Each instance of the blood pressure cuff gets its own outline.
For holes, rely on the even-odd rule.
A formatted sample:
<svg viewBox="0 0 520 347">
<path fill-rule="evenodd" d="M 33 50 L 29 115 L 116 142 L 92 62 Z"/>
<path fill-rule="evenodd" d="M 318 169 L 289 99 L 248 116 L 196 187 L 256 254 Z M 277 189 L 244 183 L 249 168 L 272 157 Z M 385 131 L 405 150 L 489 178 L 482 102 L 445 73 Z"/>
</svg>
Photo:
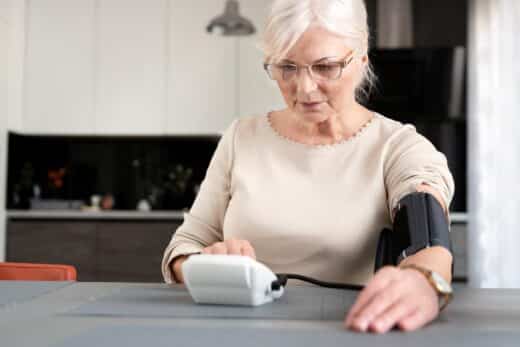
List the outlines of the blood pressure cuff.
<svg viewBox="0 0 520 347">
<path fill-rule="evenodd" d="M 399 201 L 394 219 L 393 230 L 385 228 L 381 233 L 379 239 L 376 253 L 375 266 L 375 271 L 386 265 L 397 265 L 406 257 L 413 254 L 422 249 L 433 246 L 443 246 L 451 252 L 451 243 L 447 218 L 442 207 L 432 194 L 420 192 L 416 192 L 407 195 Z"/>
</svg>

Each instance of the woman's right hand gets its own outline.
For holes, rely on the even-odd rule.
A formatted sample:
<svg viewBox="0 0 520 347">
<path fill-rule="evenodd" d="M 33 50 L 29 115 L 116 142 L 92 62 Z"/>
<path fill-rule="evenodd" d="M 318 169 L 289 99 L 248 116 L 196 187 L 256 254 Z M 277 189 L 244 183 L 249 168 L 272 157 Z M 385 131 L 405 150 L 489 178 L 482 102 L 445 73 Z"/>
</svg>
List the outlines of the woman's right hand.
<svg viewBox="0 0 520 347">
<path fill-rule="evenodd" d="M 233 239 L 229 239 L 224 241 L 215 243 L 203 249 L 201 253 L 204 254 L 220 254 L 239 255 L 250 256 L 252 259 L 256 259 L 256 255 L 254 249 L 251 244 L 247 240 Z"/>
<path fill-rule="evenodd" d="M 215 243 L 209 246 L 204 248 L 201 252 L 201 254 L 220 254 L 239 255 L 250 256 L 251 258 L 256 260 L 256 255 L 254 249 L 250 243 L 246 240 L 233 239 L 229 239 L 224 241 Z M 190 256 L 181 256 L 172 263 L 171 268 L 175 278 L 177 282 L 182 283 L 184 282 L 182 272 L 182 263 Z"/>
</svg>

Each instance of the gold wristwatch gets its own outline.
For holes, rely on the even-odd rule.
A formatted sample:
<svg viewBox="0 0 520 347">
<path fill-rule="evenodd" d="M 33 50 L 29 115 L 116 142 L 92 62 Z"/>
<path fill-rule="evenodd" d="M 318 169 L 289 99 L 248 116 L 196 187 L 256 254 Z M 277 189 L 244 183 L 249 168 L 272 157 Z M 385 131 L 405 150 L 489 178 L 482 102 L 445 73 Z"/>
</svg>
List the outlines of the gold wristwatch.
<svg viewBox="0 0 520 347">
<path fill-rule="evenodd" d="M 436 292 L 439 298 L 439 310 L 442 311 L 448 304 L 452 300 L 453 296 L 453 290 L 451 286 L 442 276 L 437 273 L 433 271 L 417 265 L 413 264 L 408 264 L 400 267 L 402 269 L 413 269 L 418 271 L 424 275 L 427 279 L 430 284 Z"/>
</svg>

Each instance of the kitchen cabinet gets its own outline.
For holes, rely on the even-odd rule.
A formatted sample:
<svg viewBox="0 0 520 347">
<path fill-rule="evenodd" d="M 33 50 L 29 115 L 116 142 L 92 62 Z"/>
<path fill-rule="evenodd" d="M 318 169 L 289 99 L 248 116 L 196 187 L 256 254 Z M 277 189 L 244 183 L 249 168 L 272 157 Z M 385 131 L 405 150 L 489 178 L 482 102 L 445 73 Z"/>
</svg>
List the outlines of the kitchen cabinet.
<svg viewBox="0 0 520 347">
<path fill-rule="evenodd" d="M 185 1 L 155 0 L 151 1 L 133 0 L 84 0 L 72 2 L 65 0 L 33 1 L 27 2 L 27 49 L 25 61 L 26 76 L 25 81 L 23 131 L 30 133 L 61 134 L 187 134 L 220 133 L 236 115 L 236 66 L 235 39 L 208 35 L 204 29 L 210 19 L 223 11 L 224 3 L 201 0 Z"/>
<path fill-rule="evenodd" d="M 164 113 L 166 93 L 166 83 L 165 68 L 167 59 L 165 33 L 167 17 L 167 0 L 134 1 L 112 0 L 85 0 L 72 2 L 64 0 L 27 1 L 27 43 L 23 130 L 30 133 L 65 134 L 160 134 L 164 127 Z"/>
<path fill-rule="evenodd" d="M 224 11 L 224 1 L 189 0 L 172 0 L 170 4 L 169 39 L 168 94 L 166 129 L 167 134 L 197 134 L 204 133 L 213 134 L 222 132 L 238 114 L 236 94 L 237 88 L 236 49 L 237 41 L 236 37 L 224 37 L 215 34 L 211 35 L 206 32 L 206 27 L 212 19 Z"/>
<path fill-rule="evenodd" d="M 36 220 L 10 219 L 7 224 L 7 261 L 20 262 L 58 263 L 74 265 L 77 269 L 79 281 L 163 282 L 160 266 L 164 250 L 177 227 L 182 223 L 182 219 L 165 221 L 143 220 Z"/>
<path fill-rule="evenodd" d="M 285 104 L 282 96 L 275 81 L 269 79 L 263 67 L 264 55 L 260 47 L 262 33 L 267 21 L 269 10 L 270 1 L 246 0 L 240 2 L 241 6 L 241 13 L 252 21 L 258 31 L 252 36 L 245 37 L 239 39 L 237 67 L 239 76 L 238 80 L 239 86 L 237 90 L 237 98 L 239 102 L 239 115 L 242 116 L 263 114 L 276 109 L 284 108 Z"/>
<path fill-rule="evenodd" d="M 23 86 L 25 47 L 26 38 L 25 31 L 25 2 L 13 0 L 3 0 L 4 7 L 1 10 L 6 18 L 7 32 L 5 37 L 0 40 L 0 42 L 7 51 L 6 62 L 2 66 L 6 68 L 7 74 L 2 81 L 7 84 L 7 111 L 3 114 L 7 119 L 7 122 L 4 117 L 4 124 L 10 131 L 21 131 L 23 103 Z"/>
<path fill-rule="evenodd" d="M 0 23 L 1 21 L 3 25 L 7 25 L 9 21 L 8 15 L 9 7 L 8 0 L 1 0 L 0 3 Z M 8 42 L 6 41 L 1 41 L 4 42 Z"/>
<path fill-rule="evenodd" d="M 34 0 L 26 2 L 26 40 L 24 90 L 23 99 L 24 109 L 22 123 L 23 131 L 31 133 L 65 134 L 94 133 L 94 88 L 95 84 L 94 63 L 94 40 L 95 0 L 70 1 L 66 0 Z"/>
<path fill-rule="evenodd" d="M 125 281 L 148 282 L 162 282 L 161 263 L 164 250 L 168 244 L 175 230 L 181 222 L 139 222 L 135 223 L 121 222 L 107 222 L 97 223 L 96 228 L 97 237 L 96 252 L 97 259 L 96 276 L 99 281 Z"/>
<path fill-rule="evenodd" d="M 450 233 L 452 245 L 452 249 L 454 260 L 453 276 L 454 280 L 461 281 L 467 281 L 468 268 L 467 259 L 467 228 L 468 230 L 467 222 L 453 222 L 451 226 L 451 231 Z"/>
<path fill-rule="evenodd" d="M 78 280 L 85 281 L 163 282 L 160 268 L 163 252 L 175 231 L 182 222 L 182 217 L 167 219 L 117 219 L 113 220 L 101 219 L 85 220 L 87 219 L 16 218 L 10 217 L 7 224 L 7 261 L 74 264 L 78 272 Z M 453 221 L 451 228 L 452 248 L 455 261 L 454 268 L 454 281 L 467 281 L 467 222 Z"/>
<path fill-rule="evenodd" d="M 50 263 L 66 264 L 75 266 L 78 273 L 78 280 L 85 281 L 95 280 L 96 276 L 96 225 L 91 223 L 59 221 L 22 221 L 9 221 L 7 225 L 7 261 L 17 262 Z"/>
<path fill-rule="evenodd" d="M 168 18 L 168 0 L 100 0 L 98 3 L 95 28 L 96 36 L 95 65 L 95 130 L 97 134 L 160 134 L 164 131 L 167 79 L 167 50 L 168 44 L 166 31 Z"/>
<path fill-rule="evenodd" d="M 258 46 L 267 15 L 269 1 L 246 0 L 240 2 L 242 15 L 252 20 L 257 29 L 256 35 L 237 38 L 206 33 L 206 25 L 215 17 L 223 13 L 225 1 L 185 0 L 84 0 L 71 2 L 66 0 L 33 0 L 25 3 L 25 38 L 22 132 L 39 134 L 109 134 L 142 135 L 212 134 L 221 133 L 238 116 L 258 114 L 283 106 L 283 101 L 275 84 L 267 78 L 262 67 L 263 55 Z"/>
</svg>

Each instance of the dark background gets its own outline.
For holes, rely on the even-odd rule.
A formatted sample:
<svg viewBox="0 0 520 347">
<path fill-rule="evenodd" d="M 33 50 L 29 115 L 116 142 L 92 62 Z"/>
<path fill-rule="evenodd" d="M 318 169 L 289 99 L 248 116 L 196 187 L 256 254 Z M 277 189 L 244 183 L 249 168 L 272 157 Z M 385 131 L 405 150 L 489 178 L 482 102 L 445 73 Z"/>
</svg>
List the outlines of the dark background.
<svg viewBox="0 0 520 347">
<path fill-rule="evenodd" d="M 457 46 L 466 46 L 467 38 L 468 0 L 413 0 L 414 36 L 414 46 L 418 47 Z M 377 24 L 377 0 L 365 0 L 366 2 L 372 37 L 372 44 L 375 45 L 378 31 Z"/>
</svg>

